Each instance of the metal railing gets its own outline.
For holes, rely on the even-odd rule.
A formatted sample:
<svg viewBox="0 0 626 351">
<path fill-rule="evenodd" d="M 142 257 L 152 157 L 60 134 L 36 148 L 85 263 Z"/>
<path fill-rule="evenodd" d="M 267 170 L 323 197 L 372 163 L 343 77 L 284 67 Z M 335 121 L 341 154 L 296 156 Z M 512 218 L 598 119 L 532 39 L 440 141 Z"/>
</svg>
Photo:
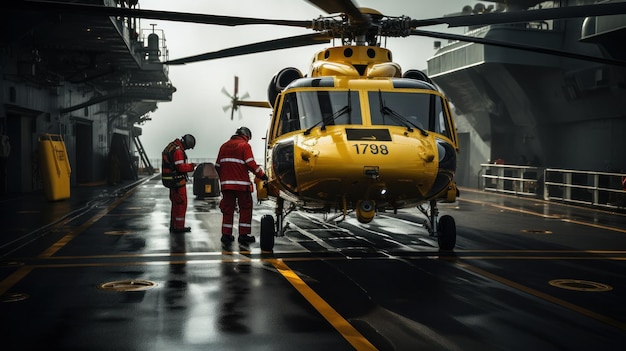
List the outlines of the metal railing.
<svg viewBox="0 0 626 351">
<path fill-rule="evenodd" d="M 484 190 L 520 195 L 533 196 L 537 196 L 538 185 L 540 177 L 543 173 L 543 169 L 538 167 L 497 164 L 481 164 L 481 170 L 482 186 Z"/>
<path fill-rule="evenodd" d="M 622 182 L 626 177 L 626 173 L 618 173 L 559 169 L 499 164 L 481 164 L 480 176 L 483 190 L 504 193 L 541 198 L 548 201 L 558 201 L 607 208 L 622 209 L 626 208 L 626 189 Z"/>
<path fill-rule="evenodd" d="M 626 208 L 626 192 L 622 183 L 626 174 L 618 173 L 558 169 L 553 169 L 547 168 L 544 172 L 543 198 L 546 200 L 554 200 L 596 206 L 611 208 Z"/>
</svg>

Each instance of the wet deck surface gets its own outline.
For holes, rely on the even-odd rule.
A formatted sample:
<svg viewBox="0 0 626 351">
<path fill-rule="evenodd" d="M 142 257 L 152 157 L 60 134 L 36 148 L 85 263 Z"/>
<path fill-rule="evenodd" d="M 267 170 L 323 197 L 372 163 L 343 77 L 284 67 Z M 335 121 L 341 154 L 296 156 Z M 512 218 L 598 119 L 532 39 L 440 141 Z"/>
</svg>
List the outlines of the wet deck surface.
<svg viewBox="0 0 626 351">
<path fill-rule="evenodd" d="M 168 194 L 157 177 L 125 188 L 100 187 L 73 189 L 72 199 L 48 204 L 35 196 L 3 199 L 0 283 L 3 346 L 18 345 L 20 350 L 60 349 L 69 350 L 321 350 L 550 350 L 621 349 L 626 341 L 626 215 L 611 213 L 462 189 L 457 203 L 440 206 L 440 212 L 455 217 L 458 236 L 455 252 L 442 252 L 423 226 L 424 217 L 417 209 L 378 214 L 372 223 L 362 226 L 351 216 L 340 222 L 326 221 L 323 215 L 297 212 L 288 215 L 289 229 L 284 237 L 277 237 L 273 253 L 261 252 L 258 243 L 224 252 L 219 244 L 221 215 L 211 200 L 193 198 L 191 187 L 187 224 L 193 228 L 190 233 L 170 235 Z M 271 202 L 256 205 L 252 233 L 258 233 L 260 216 L 273 213 Z"/>
</svg>

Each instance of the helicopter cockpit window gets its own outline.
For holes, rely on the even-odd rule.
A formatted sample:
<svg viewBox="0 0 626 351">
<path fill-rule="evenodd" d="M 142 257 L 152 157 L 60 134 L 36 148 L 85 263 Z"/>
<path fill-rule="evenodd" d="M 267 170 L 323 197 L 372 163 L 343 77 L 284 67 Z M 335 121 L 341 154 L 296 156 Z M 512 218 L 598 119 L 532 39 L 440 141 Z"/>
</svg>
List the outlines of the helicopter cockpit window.
<svg viewBox="0 0 626 351">
<path fill-rule="evenodd" d="M 281 122 L 280 133 L 302 129 L 307 129 L 319 125 L 362 124 L 360 105 L 358 92 L 354 91 L 303 91 L 286 94 L 284 100 L 283 109 L 281 113 Z M 292 121 L 295 117 L 298 121 Z"/>
<path fill-rule="evenodd" d="M 301 129 L 300 122 L 298 105 L 295 92 L 291 94 L 287 94 L 284 98 L 278 126 L 278 136 L 283 134 Z"/>
<path fill-rule="evenodd" d="M 416 126 L 424 129 L 450 137 L 450 130 L 443 105 L 442 97 L 432 94 L 404 92 L 389 92 L 371 91 L 368 95 L 372 125 Z M 405 120 L 393 117 L 387 113 L 383 113 L 383 106 L 388 108 L 396 114 L 402 116 Z"/>
</svg>

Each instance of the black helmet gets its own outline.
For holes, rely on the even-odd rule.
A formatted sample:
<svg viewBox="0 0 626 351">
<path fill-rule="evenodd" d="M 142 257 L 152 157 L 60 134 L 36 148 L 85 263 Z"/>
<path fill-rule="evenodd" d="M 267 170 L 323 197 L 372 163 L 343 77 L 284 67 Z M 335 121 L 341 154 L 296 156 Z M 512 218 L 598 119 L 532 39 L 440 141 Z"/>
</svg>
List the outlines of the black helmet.
<svg viewBox="0 0 626 351">
<path fill-rule="evenodd" d="M 185 134 L 181 139 L 183 144 L 186 149 L 192 149 L 195 147 L 196 141 L 194 136 L 190 134 Z"/>
<path fill-rule="evenodd" d="M 249 128 L 245 127 L 241 126 L 243 127 L 238 128 L 236 132 L 237 135 L 245 135 L 250 140 L 252 136 L 251 132 Z"/>
</svg>

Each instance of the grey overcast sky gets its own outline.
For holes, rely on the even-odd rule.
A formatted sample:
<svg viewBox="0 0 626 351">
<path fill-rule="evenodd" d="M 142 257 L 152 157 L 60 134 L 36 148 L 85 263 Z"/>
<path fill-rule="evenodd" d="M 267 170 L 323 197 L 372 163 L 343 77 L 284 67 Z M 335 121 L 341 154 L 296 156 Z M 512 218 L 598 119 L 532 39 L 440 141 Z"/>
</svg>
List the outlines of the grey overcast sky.
<svg viewBox="0 0 626 351">
<path fill-rule="evenodd" d="M 223 107 L 229 103 L 229 98 L 221 92 L 223 86 L 232 94 L 235 76 L 239 76 L 239 95 L 250 94 L 249 100 L 267 100 L 267 87 L 274 74 L 286 67 L 294 67 L 307 74 L 309 61 L 315 53 L 332 44 L 327 44 L 233 57 L 169 67 L 169 76 L 172 83 L 177 89 L 171 102 L 160 102 L 156 111 L 149 114 L 152 120 L 142 125 L 143 133 L 141 140 L 150 160 L 160 159 L 160 153 L 168 142 L 187 133 L 193 134 L 197 141 L 196 147 L 186 153 L 191 158 L 213 159 L 216 155 L 220 145 L 230 137 L 239 126 L 246 126 L 252 130 L 253 136 L 251 142 L 256 160 L 261 161 L 264 157 L 264 138 L 270 119 L 270 109 L 240 106 L 240 115 L 235 111 L 234 120 L 230 121 L 230 111 L 224 111 Z M 183 23 L 167 21 L 141 20 L 141 28 L 150 29 L 152 24 L 165 41 L 170 60 L 246 44 L 313 32 L 307 29 L 264 25 L 252 25 L 232 27 Z M 141 0 L 140 5 L 141 9 L 161 10 L 247 17 L 298 20 L 310 20 L 326 14 L 321 10 L 304 0 L 205 0 Z M 464 5 L 474 6 L 477 1 L 450 0 L 355 0 L 356 6 L 372 8 L 391 16 L 405 15 L 415 19 L 425 19 L 460 12 Z M 434 55 L 433 38 L 409 37 L 405 38 L 389 38 L 385 46 L 393 52 L 394 60 L 404 69 L 426 69 L 426 59 Z M 427 30 L 446 32 L 463 33 L 463 28 L 449 29 L 444 25 L 423 28 Z"/>
</svg>

